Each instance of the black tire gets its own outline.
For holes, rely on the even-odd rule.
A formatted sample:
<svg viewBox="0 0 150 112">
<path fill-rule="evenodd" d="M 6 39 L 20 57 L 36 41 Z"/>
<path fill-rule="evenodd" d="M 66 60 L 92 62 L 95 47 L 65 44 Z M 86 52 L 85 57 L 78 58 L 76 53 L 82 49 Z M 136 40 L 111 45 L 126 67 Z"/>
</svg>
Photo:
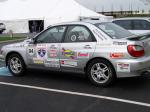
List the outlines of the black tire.
<svg viewBox="0 0 150 112">
<path fill-rule="evenodd" d="M 11 54 L 8 58 L 7 63 L 9 71 L 11 72 L 13 76 L 18 76 L 16 77 L 24 76 L 26 72 L 26 66 L 24 62 L 24 61 L 20 55 L 16 54 Z M 18 73 L 14 72 L 13 67 L 12 69 L 11 61 L 13 58 L 17 58 L 18 59 L 20 63 L 19 63 L 21 66 Z"/>
<path fill-rule="evenodd" d="M 116 80 L 116 73 L 111 63 L 108 61 L 104 59 L 96 59 L 94 60 L 90 63 L 89 64 L 87 68 L 87 74 L 88 78 L 94 85 L 99 86 L 104 86 L 105 87 L 111 85 L 114 80 L 115 78 Z M 95 77 L 95 74 L 92 74 L 92 71 L 96 65 L 97 64 L 99 63 L 101 66 L 104 66 L 105 64 L 105 68 L 107 65 L 108 71 L 104 72 L 100 72 L 100 69 L 98 73 L 98 74 L 102 74 L 100 73 L 105 74 L 103 73 L 108 74 L 107 76 L 109 78 L 105 81 L 103 82 L 99 82 L 95 80 L 97 79 L 95 78 L 97 75 Z M 100 75 L 101 78 L 99 80 L 103 78 Z"/>
</svg>

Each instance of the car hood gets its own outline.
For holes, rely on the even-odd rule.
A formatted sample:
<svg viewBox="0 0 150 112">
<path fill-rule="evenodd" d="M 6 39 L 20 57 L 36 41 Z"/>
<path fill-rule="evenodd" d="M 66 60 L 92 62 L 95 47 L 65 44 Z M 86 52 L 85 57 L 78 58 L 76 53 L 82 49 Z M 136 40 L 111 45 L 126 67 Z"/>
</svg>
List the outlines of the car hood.
<svg viewBox="0 0 150 112">
<path fill-rule="evenodd" d="M 21 47 L 25 47 L 25 46 L 27 42 L 23 41 L 24 42 L 21 42 L 10 44 L 4 46 L 4 48 L 12 48 Z"/>
</svg>

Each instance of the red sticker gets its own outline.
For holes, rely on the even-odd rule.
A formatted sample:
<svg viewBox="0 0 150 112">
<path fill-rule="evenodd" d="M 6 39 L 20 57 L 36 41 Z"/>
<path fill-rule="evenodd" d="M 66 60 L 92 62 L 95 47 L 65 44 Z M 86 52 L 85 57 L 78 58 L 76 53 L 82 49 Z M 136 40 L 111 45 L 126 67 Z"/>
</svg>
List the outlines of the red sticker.
<svg viewBox="0 0 150 112">
<path fill-rule="evenodd" d="M 111 53 L 110 56 L 110 58 L 114 58 L 112 59 L 116 58 L 120 58 L 124 57 L 123 53 Z"/>
</svg>

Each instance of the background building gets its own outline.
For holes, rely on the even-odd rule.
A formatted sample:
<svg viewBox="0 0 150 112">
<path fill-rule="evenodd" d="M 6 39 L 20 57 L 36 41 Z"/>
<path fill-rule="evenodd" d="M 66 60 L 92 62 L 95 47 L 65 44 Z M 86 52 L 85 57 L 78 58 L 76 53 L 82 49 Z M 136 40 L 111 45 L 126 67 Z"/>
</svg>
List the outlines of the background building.
<svg viewBox="0 0 150 112">
<path fill-rule="evenodd" d="M 93 0 L 95 1 L 89 0 L 75 0 L 78 2 L 82 4 L 86 7 L 91 9 L 97 12 L 102 13 L 102 14 L 111 16 L 113 15 L 115 17 L 122 15 L 126 15 L 135 14 L 133 15 L 140 14 L 150 14 L 150 0 Z"/>
</svg>

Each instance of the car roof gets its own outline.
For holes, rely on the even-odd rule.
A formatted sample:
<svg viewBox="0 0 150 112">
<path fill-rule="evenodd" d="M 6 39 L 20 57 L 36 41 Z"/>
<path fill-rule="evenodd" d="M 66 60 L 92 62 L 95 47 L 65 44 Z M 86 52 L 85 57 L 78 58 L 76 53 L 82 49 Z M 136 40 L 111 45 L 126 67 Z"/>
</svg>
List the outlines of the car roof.
<svg viewBox="0 0 150 112">
<path fill-rule="evenodd" d="M 104 23 L 99 20 L 93 21 L 95 20 L 88 20 L 86 21 L 76 21 L 68 22 L 64 22 L 56 24 L 54 24 L 48 27 L 48 28 L 54 26 L 68 25 L 77 25 L 75 24 L 83 25 L 87 25 L 99 23 Z"/>
<path fill-rule="evenodd" d="M 117 18 L 112 21 L 117 20 L 128 20 L 141 19 L 146 20 L 150 20 L 150 17 L 127 17 L 123 18 Z"/>
</svg>

